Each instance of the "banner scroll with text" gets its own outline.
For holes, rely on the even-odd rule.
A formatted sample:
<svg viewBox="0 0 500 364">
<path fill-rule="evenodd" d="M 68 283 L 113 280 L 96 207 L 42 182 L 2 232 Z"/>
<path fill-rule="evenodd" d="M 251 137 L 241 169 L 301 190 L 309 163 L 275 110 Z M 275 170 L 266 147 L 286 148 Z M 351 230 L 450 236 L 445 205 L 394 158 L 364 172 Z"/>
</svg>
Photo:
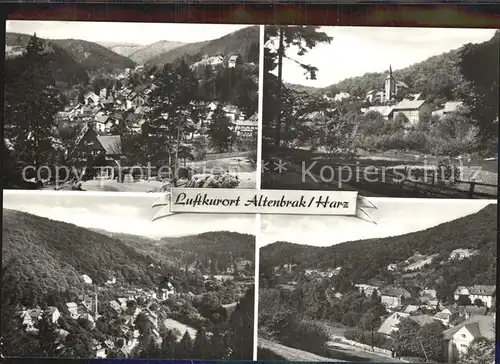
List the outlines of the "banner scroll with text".
<svg viewBox="0 0 500 364">
<path fill-rule="evenodd" d="M 152 220 L 155 220 L 178 213 L 215 213 L 238 214 L 275 214 L 355 216 L 376 223 L 365 209 L 376 208 L 369 200 L 352 191 L 309 191 L 287 190 L 256 190 L 234 189 L 217 189 L 174 188 L 154 203 L 153 207 L 162 207 Z"/>
</svg>

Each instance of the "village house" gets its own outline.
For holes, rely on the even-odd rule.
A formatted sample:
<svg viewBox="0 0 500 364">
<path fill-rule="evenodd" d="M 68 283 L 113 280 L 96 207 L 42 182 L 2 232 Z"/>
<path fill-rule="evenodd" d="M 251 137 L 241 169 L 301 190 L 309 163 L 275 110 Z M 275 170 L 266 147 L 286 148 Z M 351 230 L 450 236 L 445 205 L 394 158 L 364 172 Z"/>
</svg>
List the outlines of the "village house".
<svg viewBox="0 0 500 364">
<path fill-rule="evenodd" d="M 40 309 L 36 308 L 37 309 L 30 309 L 22 312 L 21 315 L 22 321 L 22 325 L 25 327 L 26 331 L 36 331 L 36 325 L 38 322 L 42 317 L 42 312 Z"/>
<path fill-rule="evenodd" d="M 169 298 L 171 295 L 175 294 L 175 290 L 173 286 L 170 282 L 167 282 L 167 283 L 160 285 L 159 290 L 157 294 L 157 298 L 161 300 L 165 300 Z"/>
<path fill-rule="evenodd" d="M 455 326 L 443 332 L 445 343 L 446 343 L 448 362 L 452 363 L 455 358 L 467 352 L 468 347 L 472 341 L 478 338 L 483 337 L 491 340 L 495 340 L 495 330 L 494 326 L 495 320 L 495 316 L 475 315 Z"/>
<path fill-rule="evenodd" d="M 402 306 L 405 299 L 411 298 L 411 294 L 407 290 L 403 288 L 391 287 L 387 287 L 380 290 L 381 299 L 381 303 L 387 307 L 393 308 Z"/>
<path fill-rule="evenodd" d="M 381 106 L 371 106 L 367 108 L 362 108 L 361 111 L 364 115 L 369 114 L 367 113 L 374 112 L 380 114 L 385 120 L 389 120 L 392 119 L 393 115 L 393 106 L 385 105 Z"/>
<path fill-rule="evenodd" d="M 239 64 L 241 63 L 241 58 L 240 56 L 236 54 L 237 55 L 231 55 L 228 60 L 228 68 L 234 68 Z"/>
<path fill-rule="evenodd" d="M 450 307 L 445 308 L 439 312 L 438 312 L 434 315 L 434 319 L 439 321 L 443 323 L 443 325 L 448 326 L 446 327 L 450 326 L 451 322 L 455 321 L 459 316 L 459 311 L 455 308 L 450 306 Z"/>
<path fill-rule="evenodd" d="M 44 317 L 49 320 L 49 322 L 53 323 L 57 323 L 61 315 L 57 307 L 51 306 L 50 306 L 45 310 L 44 315 Z"/>
<path fill-rule="evenodd" d="M 475 285 L 467 287 L 465 286 L 458 286 L 454 293 L 454 297 L 455 301 L 459 300 L 460 296 L 465 296 L 470 299 L 471 303 L 475 303 L 476 300 L 480 300 L 486 307 L 491 308 L 496 291 L 496 286 L 480 285 Z"/>
<path fill-rule="evenodd" d="M 247 120 L 237 120 L 234 124 L 235 132 L 239 140 L 251 140 L 256 137 L 258 129 L 258 121 L 256 115 Z"/>
<path fill-rule="evenodd" d="M 122 297 L 118 298 L 117 300 L 120 305 L 122 309 L 126 309 L 127 307 L 127 299 Z"/>
<path fill-rule="evenodd" d="M 432 112 L 432 115 L 441 118 L 445 116 L 450 114 L 459 112 L 463 110 L 464 110 L 463 102 L 459 101 L 450 101 L 445 103 L 442 109 L 439 109 Z"/>
<path fill-rule="evenodd" d="M 77 303 L 73 302 L 70 302 L 66 303 L 66 308 L 69 314 L 72 319 L 77 319 L 79 316 L 78 307 Z"/>
<path fill-rule="evenodd" d="M 88 105 L 95 105 L 99 103 L 100 99 L 100 97 L 96 94 L 93 92 L 89 92 L 84 96 L 85 100 L 85 104 Z"/>
<path fill-rule="evenodd" d="M 419 312 L 420 309 L 419 306 L 415 305 L 407 305 L 403 311 L 404 313 L 413 314 Z"/>
<path fill-rule="evenodd" d="M 403 115 L 408 122 L 408 126 L 415 126 L 419 124 L 420 120 L 421 111 L 425 108 L 426 105 L 425 100 L 420 100 L 412 101 L 404 99 L 393 107 L 394 117 L 398 115 Z"/>
<path fill-rule="evenodd" d="M 365 296 L 370 297 L 373 295 L 373 292 L 376 292 L 378 296 L 379 294 L 379 287 L 366 284 L 356 284 L 354 285 L 360 292 L 365 294 Z"/>
<path fill-rule="evenodd" d="M 479 252 L 478 250 L 466 249 L 454 249 L 450 254 L 450 259 L 458 260 L 462 260 L 478 254 Z"/>
<path fill-rule="evenodd" d="M 92 284 L 92 280 L 88 275 L 84 274 L 83 276 L 82 274 L 82 278 L 85 284 Z"/>
<path fill-rule="evenodd" d="M 391 263 L 393 264 L 389 264 L 387 267 L 387 270 L 391 272 L 397 270 L 398 266 L 397 264 Z"/>
<path fill-rule="evenodd" d="M 72 153 L 76 157 L 85 161 L 88 154 L 96 156 L 102 153 L 104 154 L 107 160 L 116 160 L 120 158 L 122 153 L 121 146 L 121 137 L 118 135 L 105 135 L 107 136 L 98 135 L 95 129 L 93 123 L 87 123 L 81 131 L 76 141 L 76 146 Z"/>
</svg>

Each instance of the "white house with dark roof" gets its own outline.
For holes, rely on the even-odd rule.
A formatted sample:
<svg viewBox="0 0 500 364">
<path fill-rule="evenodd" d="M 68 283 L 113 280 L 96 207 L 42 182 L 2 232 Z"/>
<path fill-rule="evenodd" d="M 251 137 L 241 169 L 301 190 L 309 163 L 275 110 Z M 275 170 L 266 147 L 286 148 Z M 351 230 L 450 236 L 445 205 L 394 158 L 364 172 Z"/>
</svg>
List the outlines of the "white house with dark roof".
<svg viewBox="0 0 500 364">
<path fill-rule="evenodd" d="M 403 300 L 411 297 L 411 294 L 407 290 L 403 288 L 393 287 L 387 287 L 380 290 L 381 299 L 381 303 L 385 306 L 390 308 L 399 307 L 403 305 Z"/>
<path fill-rule="evenodd" d="M 495 340 L 495 316 L 475 315 L 455 326 L 443 332 L 444 339 L 447 344 L 447 351 L 449 363 L 451 363 L 452 359 L 456 357 L 456 354 L 461 355 L 466 352 L 471 342 L 476 339 L 482 337 L 492 340 Z"/>
<path fill-rule="evenodd" d="M 454 299 L 457 300 L 462 296 L 467 296 L 473 304 L 477 298 L 482 301 L 486 307 L 491 308 L 493 303 L 494 298 L 496 293 L 496 286 L 480 285 L 475 285 L 473 286 L 460 286 L 455 290 L 454 295 Z"/>
<path fill-rule="evenodd" d="M 426 103 L 425 100 L 415 100 L 413 101 L 404 99 L 393 107 L 394 117 L 400 114 L 404 115 L 404 116 L 408 121 L 409 126 L 416 126 L 420 121 L 420 114 L 423 108 Z"/>
<path fill-rule="evenodd" d="M 67 304 L 66 302 L 66 307 L 71 318 L 76 319 L 79 317 L 78 306 L 75 302 L 68 302 Z"/>
</svg>

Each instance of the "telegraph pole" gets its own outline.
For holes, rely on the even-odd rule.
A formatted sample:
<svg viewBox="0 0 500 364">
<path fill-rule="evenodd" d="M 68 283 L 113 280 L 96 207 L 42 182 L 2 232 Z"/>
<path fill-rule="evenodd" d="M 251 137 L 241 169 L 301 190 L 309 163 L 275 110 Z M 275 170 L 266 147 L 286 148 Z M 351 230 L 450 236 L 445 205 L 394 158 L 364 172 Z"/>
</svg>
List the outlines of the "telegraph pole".
<svg viewBox="0 0 500 364">
<path fill-rule="evenodd" d="M 418 337 L 418 340 L 423 351 L 426 361 L 427 362 L 428 362 L 428 358 L 424 347 L 421 341 L 420 337 Z"/>
</svg>

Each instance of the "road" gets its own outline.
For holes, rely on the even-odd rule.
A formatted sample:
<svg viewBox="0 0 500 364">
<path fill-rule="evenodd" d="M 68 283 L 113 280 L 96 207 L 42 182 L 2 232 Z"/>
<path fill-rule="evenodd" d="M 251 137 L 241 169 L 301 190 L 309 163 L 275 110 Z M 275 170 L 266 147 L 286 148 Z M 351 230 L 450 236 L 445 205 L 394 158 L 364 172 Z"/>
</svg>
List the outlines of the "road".
<svg viewBox="0 0 500 364">
<path fill-rule="evenodd" d="M 297 349 L 285 346 L 281 344 L 264 339 L 260 338 L 258 340 L 258 347 L 270 350 L 271 351 L 289 361 L 306 361 L 329 362 L 344 362 L 346 361 L 329 358 L 323 357 L 318 355 Z"/>
</svg>

